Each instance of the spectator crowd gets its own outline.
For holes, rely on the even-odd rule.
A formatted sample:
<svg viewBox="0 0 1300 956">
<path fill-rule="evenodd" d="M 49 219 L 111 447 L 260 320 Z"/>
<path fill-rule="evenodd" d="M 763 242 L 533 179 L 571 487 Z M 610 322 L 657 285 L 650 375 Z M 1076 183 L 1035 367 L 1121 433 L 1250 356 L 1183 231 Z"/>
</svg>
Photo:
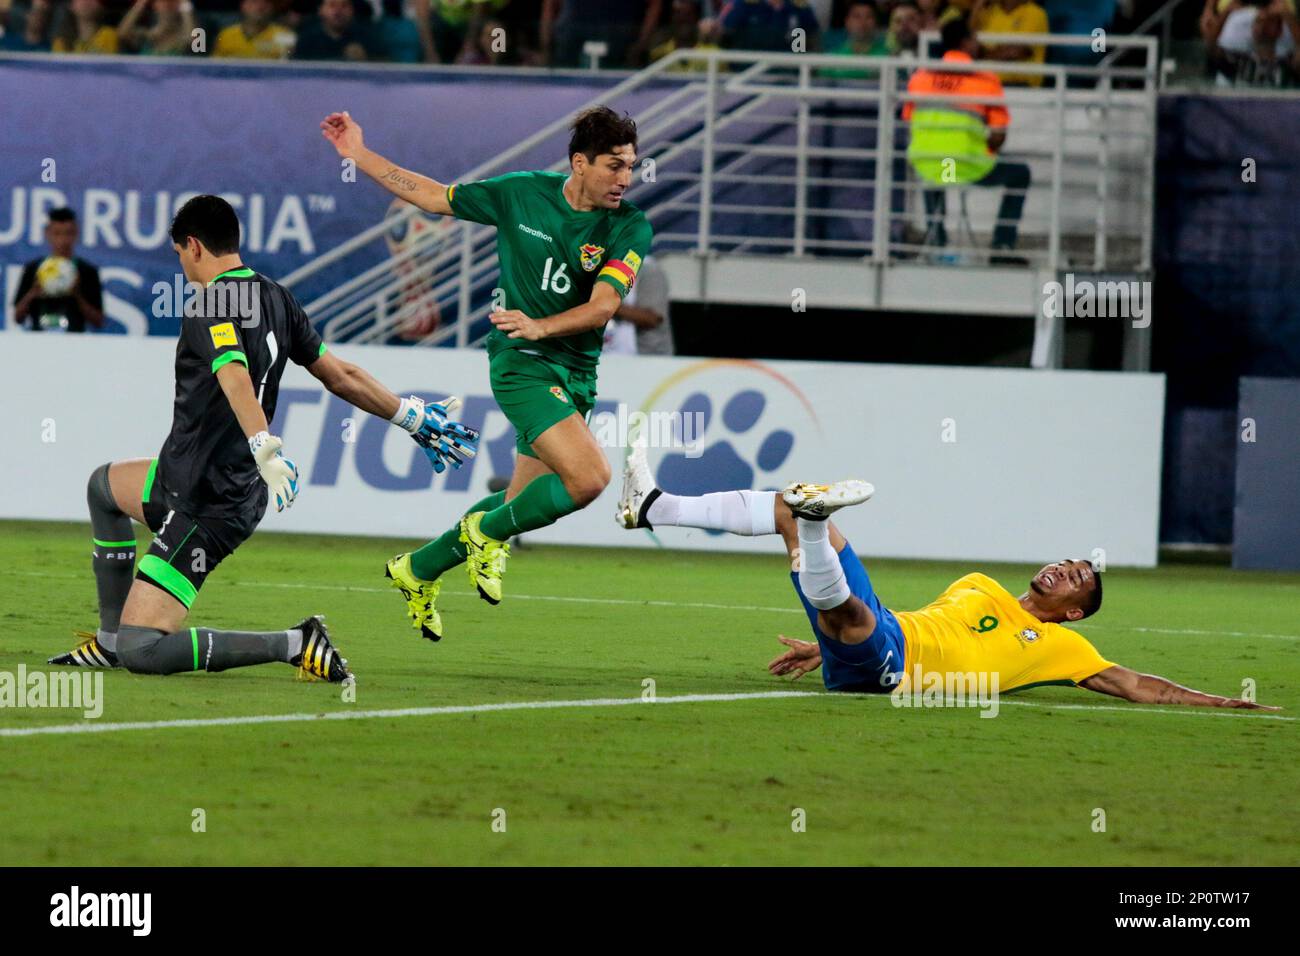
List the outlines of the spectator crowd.
<svg viewBox="0 0 1300 956">
<path fill-rule="evenodd" d="M 1037 33 L 1076 27 L 1066 21 L 1086 6 L 1089 23 L 1106 25 L 1115 12 L 1116 0 L 1005 0 L 198 0 L 0 0 L 0 51 L 351 61 L 485 65 L 638 68 L 680 49 L 799 50 L 849 55 L 914 55 L 921 30 L 937 30 L 954 18 L 966 17 L 976 31 Z M 993 59 L 1042 62 L 1044 48 L 1009 45 L 988 48 Z M 849 69 L 844 76 L 870 76 Z M 1010 73 L 1003 82 L 1018 82 Z"/>
<path fill-rule="evenodd" d="M 1212 71 L 1218 85 L 1295 86 L 1300 78 L 1300 25 L 1294 0 L 1205 0 L 1200 19 L 1200 30 L 1206 44 Z"/>
<path fill-rule="evenodd" d="M 1116 18 L 1118 0 L 980 0 L 202 0 L 62 0 L 0 0 L 0 51 L 279 60 L 577 66 L 640 67 L 683 49 L 797 50 L 855 57 L 916 56 L 923 31 L 939 33 L 942 41 L 932 53 L 946 61 L 994 60 L 1009 63 L 1043 63 L 1046 49 L 1030 43 L 982 42 L 974 34 L 1087 32 Z M 927 244 L 944 247 L 945 190 L 952 184 L 1004 189 L 993 239 L 994 262 L 1024 263 L 1011 257 L 1030 177 L 1028 166 L 1000 157 L 1010 115 L 1000 103 L 1004 84 L 1038 85 L 1042 77 L 942 69 L 917 69 L 907 87 L 914 94 L 982 94 L 996 104 L 908 107 L 902 117 L 912 130 L 908 159 L 926 185 Z M 26 263 L 13 303 L 15 322 L 34 330 L 79 332 L 105 323 L 99 274 L 95 266 L 76 255 L 77 221 L 71 208 L 51 211 L 45 234 L 51 253 Z M 1270 63 L 1295 55 L 1299 36 L 1293 0 L 1207 0 L 1201 27 L 1211 45 Z M 667 354 L 673 350 L 666 277 L 650 257 L 626 306 L 605 332 L 609 351 Z M 933 157 L 963 156 L 962 175 L 953 181 L 930 169 Z M 859 59 L 840 67 L 818 67 L 826 75 L 868 79 L 875 73 Z"/>
</svg>

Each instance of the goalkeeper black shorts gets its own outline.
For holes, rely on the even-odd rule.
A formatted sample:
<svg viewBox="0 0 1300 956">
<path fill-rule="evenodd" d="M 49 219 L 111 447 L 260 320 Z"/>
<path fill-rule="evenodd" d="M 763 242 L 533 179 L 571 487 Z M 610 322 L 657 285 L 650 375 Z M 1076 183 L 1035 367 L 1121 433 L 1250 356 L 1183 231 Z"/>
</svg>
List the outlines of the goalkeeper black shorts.
<svg viewBox="0 0 1300 956">
<path fill-rule="evenodd" d="M 255 530 L 262 516 L 264 504 L 255 498 L 249 508 L 233 515 L 193 517 L 164 503 L 169 496 L 155 488 L 150 501 L 142 503 L 148 527 L 156 536 L 138 566 L 136 577 L 164 590 L 189 609 L 207 576 Z"/>
</svg>

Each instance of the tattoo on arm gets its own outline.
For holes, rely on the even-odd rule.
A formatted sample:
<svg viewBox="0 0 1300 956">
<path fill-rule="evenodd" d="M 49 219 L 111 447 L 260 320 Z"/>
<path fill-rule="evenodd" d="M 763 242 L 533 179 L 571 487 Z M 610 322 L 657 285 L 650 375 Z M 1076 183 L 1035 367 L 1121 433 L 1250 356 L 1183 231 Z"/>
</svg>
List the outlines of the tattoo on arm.
<svg viewBox="0 0 1300 956">
<path fill-rule="evenodd" d="M 388 182 L 404 192 L 413 192 L 419 188 L 419 184 L 416 180 L 405 174 L 400 167 L 395 166 L 382 176 L 381 180 Z"/>
<path fill-rule="evenodd" d="M 1163 704 L 1183 704 L 1207 706 L 1221 706 L 1228 702 L 1228 698 L 1199 691 L 1178 684 L 1160 676 L 1140 674 L 1138 677 L 1139 685 L 1146 693 L 1138 695 L 1140 702 Z"/>
<path fill-rule="evenodd" d="M 1161 704 L 1179 703 L 1182 699 L 1182 691 L 1183 689 L 1167 681 L 1161 681 L 1158 686 L 1155 702 Z"/>
</svg>

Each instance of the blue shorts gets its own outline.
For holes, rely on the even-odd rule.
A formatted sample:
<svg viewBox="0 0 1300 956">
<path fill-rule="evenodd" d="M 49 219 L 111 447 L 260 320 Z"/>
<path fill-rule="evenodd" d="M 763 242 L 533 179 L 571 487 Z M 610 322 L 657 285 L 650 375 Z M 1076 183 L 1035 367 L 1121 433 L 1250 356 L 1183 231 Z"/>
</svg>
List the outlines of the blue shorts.
<svg viewBox="0 0 1300 956">
<path fill-rule="evenodd" d="M 902 679 L 905 667 L 905 639 L 895 615 L 881 604 L 874 592 L 867 571 L 847 541 L 839 559 L 852 595 L 863 601 L 876 617 L 877 625 L 870 638 L 860 644 L 848 645 L 830 639 L 817 627 L 818 609 L 811 605 L 801 590 L 797 572 L 791 572 L 792 582 L 807 613 L 811 627 L 821 649 L 823 680 L 827 690 L 866 693 L 890 693 Z"/>
</svg>

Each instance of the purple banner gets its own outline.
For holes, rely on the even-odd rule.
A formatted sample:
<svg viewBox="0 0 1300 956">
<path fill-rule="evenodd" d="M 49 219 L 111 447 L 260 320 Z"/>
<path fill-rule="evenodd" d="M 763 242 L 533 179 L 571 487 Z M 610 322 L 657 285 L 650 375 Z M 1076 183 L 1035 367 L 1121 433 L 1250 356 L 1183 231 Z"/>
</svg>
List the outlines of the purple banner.
<svg viewBox="0 0 1300 956">
<path fill-rule="evenodd" d="M 166 232 L 175 209 L 192 193 L 222 194 L 235 205 L 244 229 L 242 249 L 247 265 L 276 278 L 290 272 L 383 218 L 392 198 L 365 177 L 345 183 L 340 159 L 319 132 L 319 121 L 330 111 L 347 110 L 364 128 L 367 144 L 402 164 L 449 183 L 502 153 L 550 122 L 572 113 L 622 78 L 605 74 L 582 76 L 429 68 L 177 63 L 154 60 L 0 56 L 0 102 L 4 102 L 4 132 L 0 139 L 0 318 L 10 327 L 13 299 L 24 262 L 47 255 L 42 229 L 49 209 L 70 204 L 79 216 L 81 237 L 76 253 L 101 269 L 108 333 L 174 334 L 178 327 L 172 296 L 158 291 L 172 286 L 180 269 Z M 568 134 L 559 134 L 519 158 L 512 168 L 542 168 L 564 158 Z M 636 114 L 663 91 L 646 89 L 609 104 Z M 324 276 L 297 289 L 304 302 L 342 280 L 337 276 Z M 390 252 L 376 242 L 367 261 L 349 260 L 349 268 L 364 268 Z"/>
</svg>

